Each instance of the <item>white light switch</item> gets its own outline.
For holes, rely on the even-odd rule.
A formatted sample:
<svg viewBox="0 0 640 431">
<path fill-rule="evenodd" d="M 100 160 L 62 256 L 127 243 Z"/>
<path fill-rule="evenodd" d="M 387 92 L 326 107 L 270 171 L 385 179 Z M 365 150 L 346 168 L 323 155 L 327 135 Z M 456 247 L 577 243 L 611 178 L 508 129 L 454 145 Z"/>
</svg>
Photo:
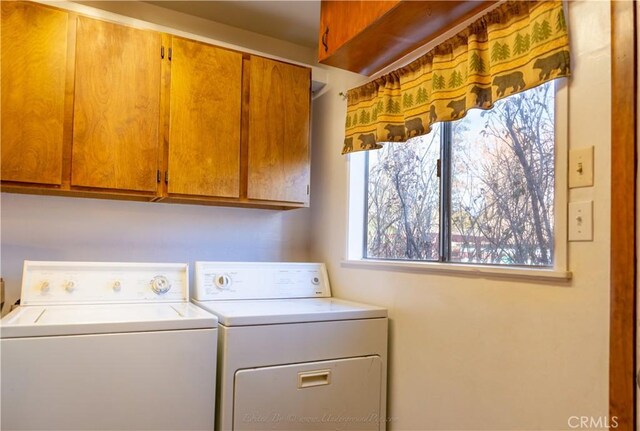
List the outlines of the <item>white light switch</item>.
<svg viewBox="0 0 640 431">
<path fill-rule="evenodd" d="M 586 201 L 584 202 L 577 202 L 569 203 L 569 241 L 593 241 L 593 201 Z"/>
<path fill-rule="evenodd" d="M 569 187 L 572 188 L 593 186 L 593 146 L 580 148 L 570 150 L 569 157 Z"/>
</svg>

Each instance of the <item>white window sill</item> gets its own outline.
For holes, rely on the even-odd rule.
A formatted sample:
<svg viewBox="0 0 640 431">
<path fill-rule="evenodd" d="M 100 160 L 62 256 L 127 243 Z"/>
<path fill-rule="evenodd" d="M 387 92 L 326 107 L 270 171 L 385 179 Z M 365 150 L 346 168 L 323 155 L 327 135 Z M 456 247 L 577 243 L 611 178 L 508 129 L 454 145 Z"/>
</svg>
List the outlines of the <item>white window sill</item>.
<svg viewBox="0 0 640 431">
<path fill-rule="evenodd" d="M 423 273 L 457 274 L 468 277 L 514 279 L 548 281 L 557 281 L 559 282 L 571 280 L 573 274 L 569 271 L 565 271 L 549 268 L 537 268 L 511 267 L 491 265 L 482 265 L 447 263 L 432 262 L 396 261 L 365 259 L 358 260 L 345 260 L 341 261 L 341 266 L 349 268 L 361 268 L 402 272 Z"/>
</svg>

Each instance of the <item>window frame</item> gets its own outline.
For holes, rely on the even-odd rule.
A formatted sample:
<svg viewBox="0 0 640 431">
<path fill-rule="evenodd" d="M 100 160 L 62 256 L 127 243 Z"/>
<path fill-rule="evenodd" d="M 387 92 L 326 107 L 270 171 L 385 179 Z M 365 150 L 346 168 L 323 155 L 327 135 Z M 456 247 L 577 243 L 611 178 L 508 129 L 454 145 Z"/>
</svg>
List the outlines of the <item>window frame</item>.
<svg viewBox="0 0 640 431">
<path fill-rule="evenodd" d="M 452 272 L 500 277 L 569 280 L 572 274 L 568 269 L 567 213 L 568 199 L 568 114 L 568 79 L 555 79 L 553 83 L 555 91 L 555 102 L 554 189 L 554 254 L 552 266 L 500 265 L 477 263 L 380 259 L 365 258 L 366 243 L 368 160 L 366 152 L 358 152 L 347 155 L 347 225 L 344 266 L 350 266 L 411 272 Z M 440 214 L 448 222 L 440 225 L 448 231 L 441 235 L 441 239 L 450 237 L 450 221 L 448 215 L 448 201 L 440 198 Z M 448 256 L 449 241 L 440 241 L 440 256 Z M 446 191 L 443 187 L 450 187 L 450 178 L 445 179 L 442 175 L 440 187 L 441 194 Z M 450 127 L 443 127 L 443 139 L 451 139 L 451 134 L 446 132 Z M 441 146 L 441 151 L 450 151 L 450 145 Z M 443 157 L 442 152 L 439 159 L 451 161 L 451 157 Z"/>
</svg>

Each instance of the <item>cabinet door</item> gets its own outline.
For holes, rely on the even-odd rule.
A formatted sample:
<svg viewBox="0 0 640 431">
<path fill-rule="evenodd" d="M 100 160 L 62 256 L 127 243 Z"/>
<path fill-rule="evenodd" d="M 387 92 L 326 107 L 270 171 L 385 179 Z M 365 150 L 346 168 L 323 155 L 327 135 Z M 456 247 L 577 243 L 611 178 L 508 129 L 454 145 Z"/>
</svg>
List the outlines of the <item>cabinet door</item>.
<svg viewBox="0 0 640 431">
<path fill-rule="evenodd" d="M 23 2 L 3 1 L 1 5 L 1 101 L 2 105 L 1 114 L 1 164 L 2 180 L 61 185 L 65 88 L 67 68 L 67 35 L 68 13 L 32 3 Z"/>
<path fill-rule="evenodd" d="M 161 60 L 161 35 L 157 33 L 81 17 L 78 21 L 76 53 L 76 72 L 71 185 L 79 186 L 155 192 L 157 181 Z"/>
<path fill-rule="evenodd" d="M 495 0 L 456 1 L 450 0 L 390 0 L 374 1 L 362 0 L 346 1 L 322 0 L 319 35 L 318 54 L 319 62 L 365 75 L 371 75 L 410 53 L 479 13 L 496 2 Z"/>
<path fill-rule="evenodd" d="M 310 79 L 310 69 L 253 56 L 250 61 L 250 96 L 249 119 L 248 168 L 248 198 L 252 199 L 308 203 L 309 167 Z"/>
<path fill-rule="evenodd" d="M 172 43 L 169 149 L 168 170 L 169 174 L 168 193 L 225 197 L 239 197 L 240 181 L 240 126 L 242 70 L 242 54 L 215 47 L 194 41 L 174 37 Z"/>
<path fill-rule="evenodd" d="M 322 0 L 321 5 L 320 32 L 319 37 L 319 60 L 323 60 L 332 54 L 340 47 L 360 33 L 394 7 L 399 3 L 399 0 L 384 1 L 377 1 L 370 0 L 366 1 L 354 0 L 345 1 L 337 0 Z"/>
</svg>

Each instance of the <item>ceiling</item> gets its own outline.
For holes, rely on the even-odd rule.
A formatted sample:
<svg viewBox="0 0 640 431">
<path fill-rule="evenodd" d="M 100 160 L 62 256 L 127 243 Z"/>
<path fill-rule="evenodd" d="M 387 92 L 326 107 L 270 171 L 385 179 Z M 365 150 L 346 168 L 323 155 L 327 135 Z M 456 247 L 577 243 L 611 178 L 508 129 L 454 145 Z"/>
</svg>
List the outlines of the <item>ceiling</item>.
<svg viewBox="0 0 640 431">
<path fill-rule="evenodd" d="M 253 32 L 312 48 L 317 47 L 320 15 L 320 0 L 276 1 L 262 0 L 264 1 L 146 1 L 151 4 Z"/>
</svg>

